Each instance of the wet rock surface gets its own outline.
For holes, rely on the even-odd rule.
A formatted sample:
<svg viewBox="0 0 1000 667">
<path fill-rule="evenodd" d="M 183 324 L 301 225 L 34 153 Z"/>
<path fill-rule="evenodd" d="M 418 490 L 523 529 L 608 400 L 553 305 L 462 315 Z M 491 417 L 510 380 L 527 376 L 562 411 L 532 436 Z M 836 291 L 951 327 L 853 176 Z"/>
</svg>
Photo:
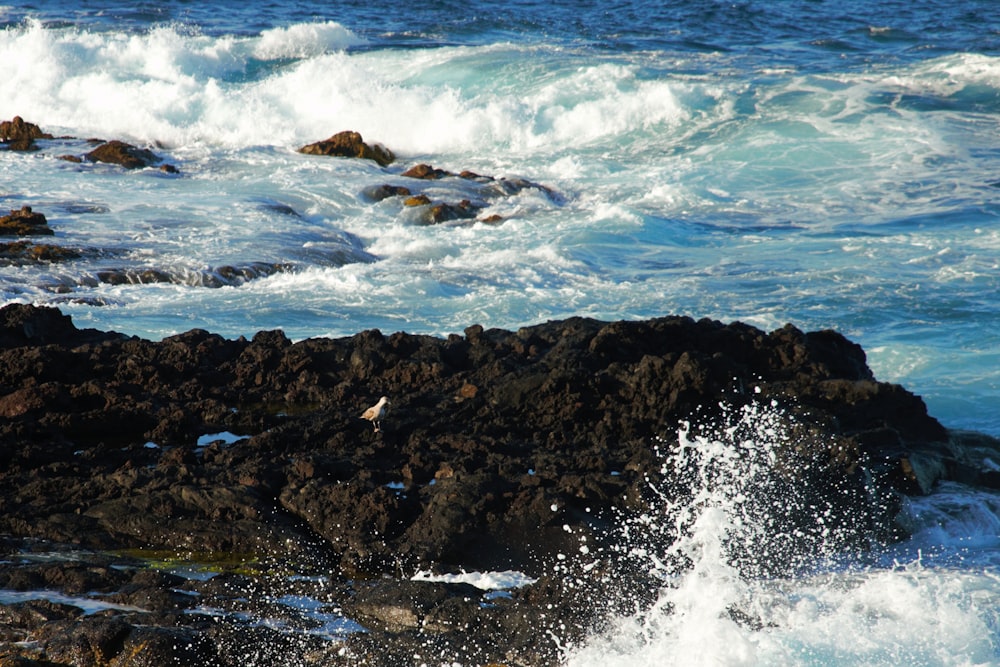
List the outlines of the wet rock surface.
<svg viewBox="0 0 1000 667">
<path fill-rule="evenodd" d="M 371 144 L 365 143 L 361 134 L 353 131 L 342 131 L 325 140 L 306 145 L 300 148 L 299 152 L 304 154 L 369 159 L 384 167 L 394 162 L 395 158 L 393 152 L 380 144 Z"/>
<path fill-rule="evenodd" d="M 100 139 L 90 139 L 86 142 L 96 147 L 84 155 L 72 154 L 58 155 L 59 159 L 70 162 L 80 164 L 87 162 L 115 164 L 130 170 L 144 168 L 158 164 L 160 170 L 169 174 L 176 174 L 180 172 L 175 166 L 168 164 L 159 164 L 163 161 L 153 151 L 118 140 L 105 141 Z M 0 142 L 10 150 L 24 152 L 37 151 L 41 149 L 34 141 L 38 139 L 57 140 L 63 143 L 80 141 L 75 138 L 67 136 L 57 137 L 43 130 L 36 124 L 25 121 L 19 116 L 15 116 L 12 120 L 0 122 Z"/>
<path fill-rule="evenodd" d="M 607 528 L 622 516 L 649 507 L 651 487 L 684 490 L 684 479 L 669 479 L 656 448 L 676 447 L 678 425 L 717 421 L 721 405 L 773 400 L 786 413 L 792 438 L 775 463 L 799 478 L 811 501 L 831 508 L 827 524 L 848 548 L 898 535 L 893 519 L 901 493 L 919 493 L 943 475 L 989 485 L 975 461 L 996 444 L 978 439 L 965 457 L 916 395 L 873 378 L 860 347 L 831 330 L 805 333 L 791 326 L 768 333 L 746 325 L 676 317 L 613 323 L 577 318 L 508 331 L 474 326 L 445 338 L 368 330 L 346 338 L 291 341 L 278 330 L 232 341 L 198 329 L 157 342 L 77 327 L 59 310 L 12 304 L 0 310 L 0 530 L 8 564 L 0 572 L 0 591 L 20 591 L 1 600 L 5 654 L 60 664 L 238 664 L 250 632 L 279 659 L 292 655 L 321 664 L 409 664 L 414 654 L 511 665 L 553 664 L 560 641 L 584 631 L 624 589 L 655 591 L 639 574 L 573 577 L 552 565 L 585 543 L 594 554 L 616 538 Z M 517 571 L 539 581 L 497 594 L 461 584 L 409 580 L 415 571 Z M 184 562 L 219 561 L 236 561 L 201 578 L 176 573 Z M 359 415 L 383 394 L 392 400 L 378 431 Z M 811 517 L 784 516 L 790 529 L 818 530 Z M 84 613 L 79 605 L 96 595 L 115 606 Z M 31 597 L 31 591 L 55 591 L 72 599 Z"/>
<path fill-rule="evenodd" d="M 53 135 L 42 131 L 38 125 L 25 121 L 19 116 L 15 116 L 12 120 L 0 122 L 0 143 L 4 143 L 9 150 L 24 152 L 38 150 L 38 146 L 34 143 L 36 139 L 52 139 Z"/>
<path fill-rule="evenodd" d="M 78 259 L 82 256 L 80 252 L 74 249 L 52 244 L 37 244 L 27 241 L 17 241 L 13 242 L 0 242 L 0 263 L 21 264 L 27 264 L 43 262 L 51 263 Z"/>
<path fill-rule="evenodd" d="M 119 165 L 127 169 L 139 169 L 151 166 L 161 161 L 153 152 L 118 140 L 111 140 L 98 146 L 84 156 L 86 160 L 93 162 L 100 162 Z"/>
<path fill-rule="evenodd" d="M 410 224 L 424 226 L 445 224 L 455 226 L 462 226 L 476 223 L 495 224 L 503 222 L 507 218 L 497 213 L 480 214 L 491 205 L 529 190 L 535 191 L 551 202 L 560 203 L 561 197 L 547 186 L 520 178 L 496 178 L 466 170 L 456 173 L 424 163 L 419 163 L 401 173 L 401 177 L 427 183 L 428 192 L 414 192 L 412 187 L 385 185 L 365 189 L 362 195 L 374 201 L 380 201 L 395 196 L 401 197 L 403 206 L 402 219 Z M 451 200 L 442 197 L 442 193 L 447 193 Z M 467 195 L 463 198 L 454 197 L 454 194 Z"/>
<path fill-rule="evenodd" d="M 33 211 L 32 206 L 24 206 L 18 210 L 11 210 L 9 214 L 0 217 L 0 236 L 54 235 L 53 231 L 48 225 L 47 219 L 43 214 Z"/>
</svg>

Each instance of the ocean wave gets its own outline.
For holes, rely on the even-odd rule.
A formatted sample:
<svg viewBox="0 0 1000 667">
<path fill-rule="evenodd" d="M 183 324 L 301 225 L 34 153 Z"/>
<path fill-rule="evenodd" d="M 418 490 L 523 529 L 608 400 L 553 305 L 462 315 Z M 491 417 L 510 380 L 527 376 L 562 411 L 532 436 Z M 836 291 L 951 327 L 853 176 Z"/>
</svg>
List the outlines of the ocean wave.
<svg viewBox="0 0 1000 667">
<path fill-rule="evenodd" d="M 266 60 L 288 58 L 307 58 L 366 44 L 367 40 L 361 38 L 339 23 L 328 21 L 320 23 L 297 24 L 286 27 L 274 28 L 264 31 L 255 42 L 253 52 L 254 57 Z"/>
<path fill-rule="evenodd" d="M 0 31 L 0 59 L 13 64 L 12 75 L 0 84 L 0 115 L 19 115 L 62 133 L 127 137 L 177 146 L 202 143 L 234 147 L 262 145 L 298 146 L 352 128 L 406 156 L 489 150 L 499 156 L 551 156 L 567 150 L 630 154 L 649 160 L 666 152 L 710 151 L 730 165 L 753 162 L 756 169 L 795 167 L 807 179 L 855 158 L 859 135 L 872 138 L 871 151 L 920 163 L 922 146 L 945 155 L 949 140 L 920 113 L 940 109 L 990 110 L 995 104 L 1000 58 L 974 54 L 939 57 L 888 71 L 816 75 L 764 72 L 757 81 L 729 75 L 706 78 L 697 71 L 707 66 L 696 58 L 665 60 L 662 54 L 624 54 L 614 58 L 596 58 L 558 46 L 496 44 L 428 49 L 351 49 L 367 42 L 336 21 L 301 23 L 269 29 L 254 36 L 209 35 L 175 24 L 158 25 L 139 33 L 48 27 L 30 18 L 17 27 Z"/>
</svg>

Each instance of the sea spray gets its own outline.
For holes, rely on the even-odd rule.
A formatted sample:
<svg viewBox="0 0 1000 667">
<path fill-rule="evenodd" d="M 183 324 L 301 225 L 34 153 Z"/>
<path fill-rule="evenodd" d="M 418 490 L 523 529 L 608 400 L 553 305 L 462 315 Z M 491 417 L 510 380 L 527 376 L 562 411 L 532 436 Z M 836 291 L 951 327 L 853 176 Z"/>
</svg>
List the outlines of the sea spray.
<svg viewBox="0 0 1000 667">
<path fill-rule="evenodd" d="M 837 514 L 845 508 L 841 497 L 822 502 L 808 486 L 825 467 L 823 461 L 802 457 L 794 420 L 775 403 L 752 403 L 738 408 L 722 405 L 722 417 L 706 426 L 683 425 L 663 457 L 662 477 L 649 485 L 654 502 L 646 512 L 620 517 L 612 547 L 602 557 L 610 555 L 614 563 L 599 563 L 591 558 L 581 566 L 564 566 L 565 573 L 587 570 L 609 572 L 605 596 L 620 591 L 632 599 L 605 599 L 606 609 L 633 607 L 633 612 L 613 615 L 585 641 L 565 649 L 564 662 L 567 667 L 665 665 L 957 665 L 994 664 L 997 654 L 996 574 L 927 569 L 920 561 L 895 561 L 883 569 L 861 565 L 889 552 L 872 534 L 851 535 L 853 524 L 861 534 L 883 507 L 856 522 Z M 872 548 L 864 559 L 856 549 L 864 541 Z M 651 591 L 625 585 L 627 581 L 647 583 Z M 857 497 L 845 486 L 845 495 Z"/>
<path fill-rule="evenodd" d="M 640 511 L 620 510 L 603 548 L 582 547 L 580 557 L 558 566 L 569 585 L 590 591 L 596 585 L 603 610 L 613 618 L 624 613 L 585 648 L 569 651 L 580 664 L 590 664 L 591 650 L 605 651 L 623 636 L 658 643 L 669 640 L 672 650 L 698 663 L 723 646 L 726 656 L 741 662 L 752 654 L 752 645 L 743 636 L 745 628 L 758 628 L 762 622 L 749 591 L 751 581 L 776 574 L 802 572 L 828 551 L 826 543 L 841 542 L 833 515 L 840 499 L 824 499 L 805 491 L 806 481 L 832 472 L 819 457 L 807 453 L 820 449 L 792 441 L 794 426 L 790 416 L 775 403 L 752 402 L 739 406 L 724 402 L 701 424 L 683 423 L 674 442 L 661 438 L 654 445 L 663 462 L 658 474 L 647 476 L 647 496 Z"/>
<path fill-rule="evenodd" d="M 635 570 L 652 564 L 655 575 L 666 580 L 708 561 L 723 563 L 741 577 L 756 578 L 794 574 L 813 569 L 816 563 L 848 547 L 866 549 L 889 533 L 896 506 L 885 493 L 878 493 L 866 472 L 837 460 L 837 453 L 850 444 L 830 441 L 834 436 L 817 434 L 796 420 L 791 412 L 774 402 L 720 403 L 714 417 L 680 426 L 675 443 L 660 438 L 656 448 L 663 461 L 658 475 L 647 477 L 650 506 L 636 517 L 620 516 L 616 549 Z"/>
</svg>

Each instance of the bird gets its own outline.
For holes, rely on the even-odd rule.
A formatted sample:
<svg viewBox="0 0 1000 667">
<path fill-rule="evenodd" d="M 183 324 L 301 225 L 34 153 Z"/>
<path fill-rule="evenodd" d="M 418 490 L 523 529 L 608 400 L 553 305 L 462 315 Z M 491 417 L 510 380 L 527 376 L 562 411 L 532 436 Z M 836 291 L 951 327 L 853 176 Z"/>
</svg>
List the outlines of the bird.
<svg viewBox="0 0 1000 667">
<path fill-rule="evenodd" d="M 364 411 L 361 416 L 362 419 L 366 419 L 372 422 L 376 433 L 380 431 L 380 421 L 385 412 L 386 406 L 390 404 L 389 400 L 386 396 L 382 396 L 377 403 Z"/>
</svg>

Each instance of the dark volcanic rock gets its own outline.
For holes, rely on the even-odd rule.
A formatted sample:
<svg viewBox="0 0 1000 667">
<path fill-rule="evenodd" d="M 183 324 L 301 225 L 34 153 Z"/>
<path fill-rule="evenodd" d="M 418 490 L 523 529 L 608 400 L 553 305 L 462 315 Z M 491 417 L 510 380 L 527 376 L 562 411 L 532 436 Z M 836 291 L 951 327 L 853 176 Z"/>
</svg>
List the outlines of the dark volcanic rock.
<svg viewBox="0 0 1000 667">
<path fill-rule="evenodd" d="M 80 330 L 74 326 L 70 317 L 53 308 L 42 308 L 19 304 L 10 304 L 0 309 L 0 348 L 7 354 L 26 346 L 40 346 L 77 344 L 120 339 L 121 335 L 111 332 L 107 333 L 89 329 Z M 21 386 L 32 382 L 21 382 L 14 386 Z M 8 389 L 10 385 L 0 385 Z"/>
<path fill-rule="evenodd" d="M 42 235 L 54 235 L 53 231 L 48 225 L 47 220 L 43 214 L 34 212 L 30 206 L 24 206 L 19 210 L 13 210 L 7 215 L 0 217 L 0 235 L 15 236 Z"/>
<path fill-rule="evenodd" d="M 127 169 L 138 169 L 150 166 L 161 160 L 151 151 L 147 149 L 142 149 L 127 143 L 117 140 L 113 140 L 102 144 L 88 153 L 83 157 L 92 162 L 101 162 L 119 165 Z"/>
<path fill-rule="evenodd" d="M 773 464 L 797 478 L 805 501 L 830 509 L 823 526 L 791 509 L 776 519 L 788 533 L 831 530 L 847 547 L 891 537 L 898 493 L 924 490 L 943 474 L 971 474 L 975 460 L 957 461 L 941 425 L 928 415 L 922 400 L 898 386 L 875 381 L 861 348 L 832 331 L 803 333 L 790 325 L 769 334 L 746 325 L 676 317 L 612 323 L 576 318 L 508 331 L 473 326 L 447 339 L 370 330 L 345 338 L 290 341 L 278 330 L 232 341 L 198 329 L 157 342 L 78 329 L 57 310 L 16 305 L 0 309 L 0 533 L 102 549 L 145 548 L 263 554 L 324 561 L 324 571 L 356 578 L 425 569 L 507 570 L 543 575 L 558 554 L 575 553 L 583 536 L 597 553 L 614 518 L 650 507 L 652 486 L 684 495 L 686 480 L 670 478 L 653 446 L 676 447 L 678 424 L 717 420 L 721 404 L 740 405 L 762 400 L 782 405 L 791 436 Z M 342 605 L 370 625 L 371 634 L 351 639 L 354 654 L 406 655 L 427 642 L 461 646 L 470 635 L 452 631 L 463 626 L 490 649 L 479 662 L 551 663 L 549 624 L 583 624 L 593 601 L 617 599 L 611 592 L 567 600 L 557 580 L 536 584 L 511 598 L 487 603 L 467 587 L 375 581 L 370 585 L 344 583 Z M 126 618 L 126 624 L 92 628 L 98 650 L 120 655 L 146 631 Z M 359 414 L 383 394 L 393 401 L 378 433 Z M 207 636 L 188 622 L 161 631 L 198 641 Z M 123 579 L 115 585 L 123 600 L 157 600 L 147 587 L 128 593 Z M 20 573 L 23 588 L 48 585 L 43 570 Z M 655 591 L 656 585 L 614 575 L 613 586 Z M 64 619 L 60 637 L 79 637 L 78 619 Z M 66 573 L 59 585 L 92 586 L 86 576 Z M 392 664 L 392 659 L 371 657 L 370 665 Z M 156 608 L 170 610 L 169 594 Z"/>
<path fill-rule="evenodd" d="M 806 423 L 827 431 L 814 453 L 831 460 L 831 474 L 846 475 L 869 456 L 899 450 L 905 442 L 943 440 L 946 434 L 915 395 L 872 379 L 860 348 L 832 332 L 804 334 L 790 326 L 769 335 L 747 326 L 676 318 L 613 324 L 575 318 L 510 332 L 470 327 L 465 336 L 442 339 L 370 331 L 341 340 L 313 339 L 294 344 L 272 333 L 233 342 L 198 330 L 157 343 L 112 337 L 98 345 L 72 344 L 74 327 L 56 311 L 14 305 L 0 311 L 7 350 L 0 353 L 0 409 L 9 419 L 1 427 L 10 488 L 22 491 L 6 498 L 0 528 L 14 533 L 77 539 L 98 544 L 185 546 L 193 539 L 219 542 L 212 523 L 221 517 L 231 522 L 219 548 L 268 537 L 273 519 L 285 513 L 308 524 L 352 568 L 380 570 L 382 561 L 402 554 L 416 562 L 444 562 L 471 566 L 525 566 L 519 535 L 536 531 L 539 550 L 562 548 L 554 530 L 584 504 L 607 507 L 640 488 L 657 467 L 649 442 L 674 432 L 680 420 L 696 417 L 721 399 L 749 401 L 738 389 L 758 385 L 764 396 L 782 398 Z M 393 400 L 381 434 L 372 434 L 357 415 L 383 393 Z M 227 430 L 249 436 L 238 444 L 193 449 L 202 433 Z M 65 467 L 65 478 L 56 490 L 31 473 L 42 460 Z M 58 507 L 77 514 L 78 529 L 61 517 Z M 49 501 L 31 510 L 33 493 Z M 557 500 L 565 509 L 554 515 L 548 508 Z M 405 493 L 392 490 L 389 483 L 405 483 Z M 289 525 L 277 520 L 276 537 Z M 150 439 L 163 449 L 141 447 Z"/>
<path fill-rule="evenodd" d="M 371 159 L 381 166 L 387 166 L 396 160 L 394 154 L 387 148 L 378 143 L 370 145 L 364 142 L 361 134 L 353 131 L 343 131 L 325 140 L 301 147 L 298 152 L 308 154 Z"/>
</svg>

